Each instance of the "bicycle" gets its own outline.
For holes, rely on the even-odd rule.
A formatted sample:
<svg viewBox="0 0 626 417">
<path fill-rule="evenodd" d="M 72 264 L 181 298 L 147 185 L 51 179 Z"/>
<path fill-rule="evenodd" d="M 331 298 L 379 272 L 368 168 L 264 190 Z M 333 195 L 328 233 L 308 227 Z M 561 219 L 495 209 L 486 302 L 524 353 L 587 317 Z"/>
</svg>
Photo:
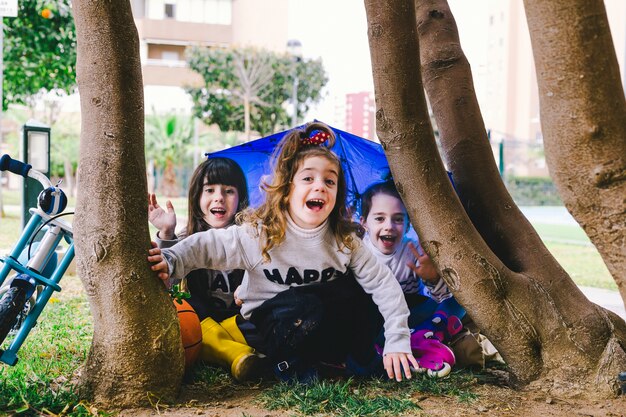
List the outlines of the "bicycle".
<svg viewBox="0 0 626 417">
<path fill-rule="evenodd" d="M 38 197 L 37 208 L 30 208 L 31 217 L 8 256 L 0 257 L 3 264 L 0 270 L 0 293 L 4 292 L 0 301 L 0 348 L 10 332 L 15 332 L 15 336 L 7 350 L 0 349 L 0 361 L 12 366 L 18 362 L 17 352 L 36 323 L 42 311 L 50 299 L 54 291 L 61 291 L 59 284 L 74 257 L 74 248 L 72 226 L 57 218 L 74 213 L 63 213 L 67 205 L 67 198 L 57 183 L 55 187 L 44 174 L 36 170 L 29 164 L 16 160 L 5 154 L 0 159 L 0 171 L 8 171 L 14 174 L 32 178 L 42 184 L 43 188 Z M 57 260 L 56 250 L 63 238 L 69 246 L 60 263 Z M 8 281 L 10 271 L 16 272 Z M 43 232 L 41 239 L 35 240 Z"/>
</svg>

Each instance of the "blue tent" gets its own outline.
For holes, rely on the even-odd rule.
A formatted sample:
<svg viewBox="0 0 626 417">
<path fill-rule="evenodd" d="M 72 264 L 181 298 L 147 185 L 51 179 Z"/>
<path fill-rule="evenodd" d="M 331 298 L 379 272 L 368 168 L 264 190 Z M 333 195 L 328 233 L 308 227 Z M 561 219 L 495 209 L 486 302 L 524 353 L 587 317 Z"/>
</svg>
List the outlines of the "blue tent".
<svg viewBox="0 0 626 417">
<path fill-rule="evenodd" d="M 336 143 L 332 149 L 339 157 L 346 176 L 347 188 L 347 204 L 356 209 L 361 195 L 370 184 L 386 179 L 390 172 L 386 157 L 380 144 L 368 140 L 335 128 L 331 126 L 336 136 Z M 251 206 L 258 207 L 265 197 L 259 187 L 262 176 L 271 174 L 270 157 L 275 147 L 278 143 L 289 130 L 287 130 L 256 140 L 220 151 L 208 154 L 207 157 L 228 157 L 239 163 L 247 177 Z"/>
</svg>

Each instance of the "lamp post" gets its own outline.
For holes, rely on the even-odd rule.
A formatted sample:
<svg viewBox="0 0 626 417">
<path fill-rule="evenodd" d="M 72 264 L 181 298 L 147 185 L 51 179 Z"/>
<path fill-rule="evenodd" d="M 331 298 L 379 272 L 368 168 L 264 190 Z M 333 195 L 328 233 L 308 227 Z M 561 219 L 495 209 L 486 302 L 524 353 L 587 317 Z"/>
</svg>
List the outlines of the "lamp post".
<svg viewBox="0 0 626 417">
<path fill-rule="evenodd" d="M 293 81 L 292 92 L 292 104 L 293 108 L 292 119 L 292 127 L 294 127 L 298 124 L 297 111 L 298 102 L 297 93 L 299 80 L 297 74 L 297 68 L 298 64 L 302 59 L 301 55 L 301 51 L 302 45 L 300 41 L 296 39 L 290 39 L 287 43 L 287 51 L 292 57 L 292 63 L 293 61 L 292 70 Z"/>
</svg>

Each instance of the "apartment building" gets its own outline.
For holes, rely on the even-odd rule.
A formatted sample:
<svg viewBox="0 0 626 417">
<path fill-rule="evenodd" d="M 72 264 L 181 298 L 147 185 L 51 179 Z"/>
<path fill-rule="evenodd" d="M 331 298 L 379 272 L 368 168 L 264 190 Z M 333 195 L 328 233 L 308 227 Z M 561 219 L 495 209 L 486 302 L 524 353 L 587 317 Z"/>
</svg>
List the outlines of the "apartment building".
<svg viewBox="0 0 626 417">
<path fill-rule="evenodd" d="M 358 136 L 376 141 L 375 120 L 375 114 L 376 108 L 374 95 L 372 92 L 346 93 L 345 118 L 345 126 L 346 130 Z"/>
<path fill-rule="evenodd" d="M 289 0 L 132 0 L 132 8 L 139 36 L 145 94 L 146 110 L 153 109 L 157 111 L 187 110 L 191 107 L 190 102 L 182 87 L 201 84 L 202 80 L 200 76 L 189 69 L 185 61 L 185 50 L 191 46 L 221 47 L 254 45 L 275 51 L 285 51 L 288 37 L 287 26 Z"/>
<path fill-rule="evenodd" d="M 522 0 L 490 0 L 483 24 L 487 25 L 487 36 L 486 65 L 480 67 L 474 73 L 476 88 L 486 127 L 491 129 L 491 137 L 497 159 L 503 164 L 505 173 L 534 176 L 539 175 L 548 175 L 542 150 L 543 138 L 541 130 L 539 101 L 536 75 L 529 33 Z M 609 23 L 622 76 L 623 84 L 626 85 L 626 3 L 622 0 L 605 0 Z M 504 154 L 502 159 L 498 156 L 500 143 L 503 143 Z"/>
</svg>

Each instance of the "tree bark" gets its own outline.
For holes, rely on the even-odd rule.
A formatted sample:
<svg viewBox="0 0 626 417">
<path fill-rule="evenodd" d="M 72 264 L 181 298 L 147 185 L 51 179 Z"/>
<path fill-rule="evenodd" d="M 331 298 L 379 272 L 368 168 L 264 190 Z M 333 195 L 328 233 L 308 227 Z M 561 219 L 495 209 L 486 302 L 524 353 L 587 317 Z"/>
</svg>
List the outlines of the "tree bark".
<svg viewBox="0 0 626 417">
<path fill-rule="evenodd" d="M 616 391 L 616 375 L 626 364 L 624 345 L 626 338 L 626 324 L 615 315 L 588 302 L 542 245 L 537 235 L 515 206 L 498 176 L 474 93 L 468 64 L 460 48 L 456 27 L 445 1 L 429 2 L 365 0 L 377 106 L 377 130 L 389 161 L 394 178 L 425 249 L 438 265 L 444 279 L 459 301 L 493 342 L 506 360 L 518 382 L 525 383 L 540 379 L 553 382 L 551 388 L 562 393 L 579 393 L 592 381 L 605 395 Z M 447 157 L 469 217 L 452 189 L 436 147 L 422 86 L 415 6 L 419 14 L 419 38 L 423 45 L 424 75 Z"/>
<path fill-rule="evenodd" d="M 171 399 L 177 394 L 183 375 L 183 351 L 175 309 L 164 287 L 150 270 L 146 259 L 149 240 L 146 197 L 147 193 L 144 153 L 144 122 L 143 91 L 137 34 L 128 0 L 74 0 L 73 6 L 78 42 L 77 70 L 80 92 L 82 119 L 75 231 L 78 273 L 87 293 L 94 322 L 94 335 L 90 351 L 81 376 L 82 386 L 93 401 L 107 407 L 125 407 L 148 404 L 152 397 Z"/>
<path fill-rule="evenodd" d="M 532 43 L 539 89 L 540 111 L 547 163 L 560 195 L 571 214 L 578 221 L 598 250 L 617 284 L 623 300 L 626 301 L 626 101 L 604 4 L 601 0 L 524 0 L 525 7 Z"/>
</svg>

